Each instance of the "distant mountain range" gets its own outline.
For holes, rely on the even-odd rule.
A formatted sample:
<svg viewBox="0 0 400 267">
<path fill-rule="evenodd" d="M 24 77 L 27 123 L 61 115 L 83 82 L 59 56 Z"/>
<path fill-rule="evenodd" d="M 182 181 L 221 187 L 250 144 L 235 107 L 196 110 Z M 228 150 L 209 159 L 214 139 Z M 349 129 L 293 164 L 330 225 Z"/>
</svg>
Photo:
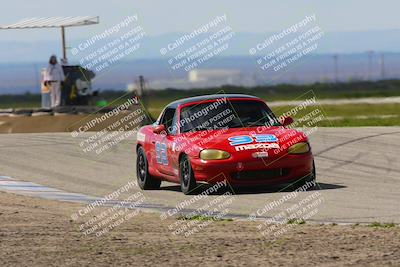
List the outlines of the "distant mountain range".
<svg viewBox="0 0 400 267">
<path fill-rule="evenodd" d="M 228 84 L 248 86 L 283 83 L 300 84 L 318 82 L 331 82 L 336 79 L 333 55 L 310 55 L 288 69 L 276 73 L 261 71 L 254 57 L 220 57 L 211 60 L 200 69 L 217 69 L 232 70 L 232 77 L 222 77 L 203 82 L 191 82 L 188 73 L 182 70 L 173 72 L 165 59 L 148 59 L 124 61 L 103 73 L 98 74 L 93 83 L 94 89 L 115 89 L 122 90 L 126 89 L 128 84 L 134 84 L 138 79 L 138 75 L 143 75 L 147 83 L 147 87 L 155 89 L 172 88 L 180 88 L 185 89 L 216 86 Z M 337 79 L 341 81 L 358 80 L 373 80 L 394 78 L 400 79 L 400 53 L 385 53 L 385 63 L 383 67 L 378 53 L 373 54 L 370 62 L 366 53 L 359 53 L 355 54 L 338 54 Z M 27 92 L 39 92 L 39 70 L 47 64 L 43 63 L 16 63 L 10 64 L 0 63 L 0 94 L 10 93 L 15 94 Z"/>
<path fill-rule="evenodd" d="M 357 53 L 370 50 L 390 52 L 400 52 L 400 29 L 398 30 L 370 31 L 354 32 L 327 32 L 319 42 L 317 53 L 325 54 L 332 53 Z M 60 55 L 61 47 L 59 37 L 56 33 L 52 41 L 23 42 L 7 41 L 0 42 L 0 63 L 23 62 L 41 62 L 46 61 L 50 54 L 56 54 Z M 152 59 L 161 57 L 159 52 L 161 48 L 179 38 L 184 33 L 175 33 L 156 36 L 146 36 L 141 43 L 141 47 L 134 55 L 134 59 Z M 229 45 L 229 48 L 221 56 L 248 56 L 249 48 L 253 47 L 274 33 L 236 33 Z M 76 46 L 84 40 L 72 40 L 67 38 L 68 46 L 72 47 Z M 78 60 L 77 57 L 70 56 L 71 60 Z"/>
<path fill-rule="evenodd" d="M 291 83 L 305 83 L 331 81 L 337 79 L 341 81 L 390 78 L 400 78 L 400 30 L 388 30 L 384 31 L 348 32 L 336 32 L 326 33 L 318 42 L 318 48 L 315 53 L 304 58 L 286 70 L 275 73 L 260 71 L 255 58 L 249 55 L 249 49 L 264 40 L 273 33 L 237 33 L 229 42 L 229 48 L 214 58 L 199 67 L 201 69 L 220 69 L 240 71 L 235 79 L 225 78 L 197 83 L 190 82 L 186 70 L 173 71 L 167 62 L 168 57 L 163 58 L 158 50 L 177 39 L 183 35 L 178 33 L 159 36 L 147 36 L 141 43 L 140 49 L 136 51 L 133 57 L 127 57 L 111 68 L 97 76 L 93 83 L 95 89 L 125 89 L 127 85 L 136 81 L 139 75 L 144 75 L 149 87 L 159 89 L 170 87 L 181 88 L 187 88 L 213 86 L 230 83 L 250 86 L 262 84 Z M 46 66 L 49 55 L 55 53 L 60 55 L 60 41 L 43 41 L 39 42 L 0 42 L 0 94 L 7 93 L 39 92 L 39 77 L 40 69 Z M 338 70 L 335 74 L 333 54 L 338 54 Z M 69 47 L 77 46 L 81 40 L 68 41 Z M 79 58 L 69 55 L 70 63 L 78 62 Z M 385 65 L 381 64 L 381 53 L 385 54 Z M 366 51 L 375 51 L 369 59 Z"/>
</svg>

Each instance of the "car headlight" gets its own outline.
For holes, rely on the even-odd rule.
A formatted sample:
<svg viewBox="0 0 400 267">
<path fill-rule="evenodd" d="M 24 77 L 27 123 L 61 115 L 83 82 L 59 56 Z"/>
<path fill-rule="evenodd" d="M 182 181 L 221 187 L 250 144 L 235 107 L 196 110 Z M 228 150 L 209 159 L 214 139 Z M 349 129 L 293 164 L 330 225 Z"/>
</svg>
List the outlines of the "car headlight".
<svg viewBox="0 0 400 267">
<path fill-rule="evenodd" d="M 200 152 L 200 158 L 204 160 L 215 160 L 226 159 L 230 157 L 230 154 L 227 152 L 222 150 L 212 149 L 205 149 Z"/>
<path fill-rule="evenodd" d="M 304 142 L 300 142 L 293 145 L 288 148 L 288 153 L 291 154 L 301 154 L 306 153 L 310 151 L 310 147 L 308 143 Z"/>
</svg>

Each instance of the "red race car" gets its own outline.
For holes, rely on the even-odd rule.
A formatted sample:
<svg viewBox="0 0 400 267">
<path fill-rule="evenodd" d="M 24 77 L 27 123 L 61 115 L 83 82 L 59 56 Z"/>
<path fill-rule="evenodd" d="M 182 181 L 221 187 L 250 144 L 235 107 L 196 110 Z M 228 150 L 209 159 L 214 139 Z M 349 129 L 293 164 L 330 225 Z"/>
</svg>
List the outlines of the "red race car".
<svg viewBox="0 0 400 267">
<path fill-rule="evenodd" d="M 235 94 L 209 95 L 189 98 L 176 101 L 167 105 L 154 124 L 144 126 L 137 132 L 137 178 L 141 189 L 158 189 L 162 181 L 180 183 L 182 192 L 189 195 L 200 181 L 213 184 L 224 182 L 234 187 L 270 185 L 292 183 L 299 186 L 311 183 L 315 184 L 315 166 L 311 148 L 306 135 L 299 131 L 286 127 L 294 121 L 289 117 L 278 120 L 264 101 L 254 96 Z"/>
</svg>

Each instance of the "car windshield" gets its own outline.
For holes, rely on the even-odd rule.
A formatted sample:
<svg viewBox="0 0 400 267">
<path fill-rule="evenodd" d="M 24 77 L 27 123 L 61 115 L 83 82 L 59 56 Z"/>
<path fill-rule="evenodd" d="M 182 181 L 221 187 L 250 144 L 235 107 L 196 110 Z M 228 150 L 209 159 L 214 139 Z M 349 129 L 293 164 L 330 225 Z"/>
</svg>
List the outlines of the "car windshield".
<svg viewBox="0 0 400 267">
<path fill-rule="evenodd" d="M 270 109 L 262 102 L 258 101 L 230 100 L 218 99 L 217 101 L 198 104 L 182 108 L 181 112 L 180 121 L 181 132 L 197 131 L 226 128 L 235 128 L 259 126 L 279 126 L 280 124 Z"/>
</svg>

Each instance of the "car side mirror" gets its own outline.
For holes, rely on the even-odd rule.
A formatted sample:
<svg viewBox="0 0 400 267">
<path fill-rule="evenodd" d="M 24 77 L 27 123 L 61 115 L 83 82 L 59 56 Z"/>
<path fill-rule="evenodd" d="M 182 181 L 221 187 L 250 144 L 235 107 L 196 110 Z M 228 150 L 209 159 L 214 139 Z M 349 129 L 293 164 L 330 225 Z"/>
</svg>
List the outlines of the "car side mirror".
<svg viewBox="0 0 400 267">
<path fill-rule="evenodd" d="M 284 117 L 284 119 L 282 121 L 282 125 L 285 126 L 292 124 L 294 121 L 292 117 Z"/>
<path fill-rule="evenodd" d="M 155 134 L 159 134 L 163 132 L 164 130 L 165 132 L 165 125 L 161 124 L 160 125 L 156 125 L 153 127 L 153 131 Z"/>
</svg>

